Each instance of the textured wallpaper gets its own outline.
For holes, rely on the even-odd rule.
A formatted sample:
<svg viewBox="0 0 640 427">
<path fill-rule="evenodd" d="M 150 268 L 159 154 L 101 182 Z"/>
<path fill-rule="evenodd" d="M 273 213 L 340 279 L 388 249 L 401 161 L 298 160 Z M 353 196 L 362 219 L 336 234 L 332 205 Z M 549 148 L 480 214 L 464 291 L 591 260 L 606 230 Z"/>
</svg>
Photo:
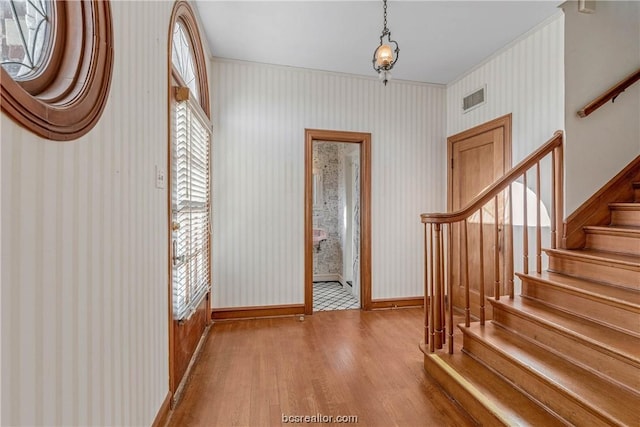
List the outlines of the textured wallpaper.
<svg viewBox="0 0 640 427">
<path fill-rule="evenodd" d="M 325 230 L 327 234 L 327 239 L 314 246 L 314 275 L 323 274 L 341 274 L 343 269 L 343 251 L 342 244 L 345 226 L 343 213 L 345 208 L 344 147 L 344 143 L 316 142 L 313 149 L 313 164 L 314 174 L 321 175 L 322 189 L 322 196 L 318 197 L 320 201 L 319 206 L 314 206 L 313 215 L 313 223 L 314 229 L 320 228 Z"/>
</svg>

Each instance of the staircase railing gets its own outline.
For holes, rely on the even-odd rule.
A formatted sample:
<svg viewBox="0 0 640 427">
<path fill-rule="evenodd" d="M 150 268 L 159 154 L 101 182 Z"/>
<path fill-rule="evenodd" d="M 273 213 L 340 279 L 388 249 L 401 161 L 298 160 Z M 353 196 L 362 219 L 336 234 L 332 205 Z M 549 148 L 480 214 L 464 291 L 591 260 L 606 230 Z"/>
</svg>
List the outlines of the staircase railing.
<svg viewBox="0 0 640 427">
<path fill-rule="evenodd" d="M 462 310 L 466 327 L 470 325 L 472 312 L 476 313 L 482 325 L 486 319 L 485 294 L 498 300 L 503 296 L 514 297 L 514 223 L 522 225 L 522 272 L 527 274 L 529 270 L 529 227 L 535 226 L 535 268 L 539 274 L 542 270 L 542 228 L 547 226 L 542 215 L 545 210 L 541 196 L 542 192 L 541 165 L 545 161 L 545 171 L 550 170 L 544 181 L 550 184 L 549 201 L 551 205 L 548 217 L 551 249 L 561 245 L 562 234 L 558 230 L 563 224 L 563 132 L 557 131 L 547 142 L 468 203 L 463 209 L 448 213 L 427 213 L 420 215 L 424 226 L 425 260 L 425 323 L 424 342 L 430 353 L 441 348 L 448 342 L 448 352 L 453 354 L 454 311 Z M 533 175 L 535 184 L 533 189 L 529 188 L 528 175 Z M 475 249 L 469 247 L 469 240 L 474 240 Z M 472 293 L 476 299 L 475 304 L 470 303 Z"/>
<path fill-rule="evenodd" d="M 640 80 L 640 68 L 622 80 L 585 106 L 577 112 L 579 117 L 584 118 L 596 110 L 604 105 L 610 100 L 614 102 L 616 98 L 630 86 L 639 80 Z"/>
</svg>

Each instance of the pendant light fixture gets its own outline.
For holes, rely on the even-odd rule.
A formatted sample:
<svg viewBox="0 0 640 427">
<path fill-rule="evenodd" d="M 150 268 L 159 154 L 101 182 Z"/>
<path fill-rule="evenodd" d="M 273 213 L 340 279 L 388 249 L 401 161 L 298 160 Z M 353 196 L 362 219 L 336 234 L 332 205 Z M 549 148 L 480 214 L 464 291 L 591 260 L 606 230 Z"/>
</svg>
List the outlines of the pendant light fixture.
<svg viewBox="0 0 640 427">
<path fill-rule="evenodd" d="M 380 38 L 380 43 L 374 52 L 372 62 L 374 70 L 379 74 L 379 77 L 383 82 L 386 85 L 391 76 L 390 70 L 393 68 L 398 59 L 399 53 L 398 43 L 391 39 L 391 34 L 387 26 L 387 0 L 383 0 L 384 18 L 384 26 Z M 386 44 L 384 39 L 386 36 Z"/>
</svg>

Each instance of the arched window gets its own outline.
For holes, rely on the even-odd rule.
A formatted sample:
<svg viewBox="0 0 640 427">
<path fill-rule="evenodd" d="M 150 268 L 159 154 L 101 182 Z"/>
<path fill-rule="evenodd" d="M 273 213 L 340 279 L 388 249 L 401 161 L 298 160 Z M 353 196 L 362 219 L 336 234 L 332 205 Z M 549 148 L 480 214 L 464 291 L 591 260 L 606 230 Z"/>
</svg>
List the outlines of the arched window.
<svg viewBox="0 0 640 427">
<path fill-rule="evenodd" d="M 2 99 L 2 111 L 18 123 L 42 137 L 55 140 L 71 140 L 86 134 L 97 122 L 104 108 L 110 86 L 113 58 L 113 40 L 110 4 L 108 0 L 5 0 L 0 3 L 0 51 Z"/>
<path fill-rule="evenodd" d="M 206 116 L 210 117 L 209 93 L 204 52 L 202 48 L 202 42 L 193 10 L 187 1 L 181 0 L 175 4 L 171 19 L 171 32 L 170 36 L 171 54 L 171 74 L 172 84 L 189 88 L 195 102 L 199 104 Z"/>
<path fill-rule="evenodd" d="M 170 101 L 172 118 L 171 135 L 171 165 L 170 180 L 171 184 L 172 252 L 173 271 L 172 278 L 172 303 L 174 320 L 185 321 L 197 310 L 210 289 L 209 257 L 210 251 L 209 233 L 210 201 L 209 181 L 211 128 L 209 117 L 209 101 L 205 59 L 195 18 L 189 4 L 181 1 L 174 8 L 171 33 L 171 97 Z"/>
<path fill-rule="evenodd" d="M 199 80 L 196 75 L 196 69 L 194 53 L 191 43 L 189 35 L 182 20 L 178 20 L 174 25 L 172 45 L 172 65 L 185 86 L 188 87 L 195 98 L 199 100 L 199 91 L 198 84 Z"/>
</svg>

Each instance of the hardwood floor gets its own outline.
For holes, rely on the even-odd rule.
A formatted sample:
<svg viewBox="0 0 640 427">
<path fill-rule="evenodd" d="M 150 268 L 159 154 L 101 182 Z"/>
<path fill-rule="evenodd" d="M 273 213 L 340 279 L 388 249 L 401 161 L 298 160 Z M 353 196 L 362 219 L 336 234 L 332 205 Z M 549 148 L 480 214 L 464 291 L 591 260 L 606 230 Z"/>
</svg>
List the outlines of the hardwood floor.
<svg viewBox="0 0 640 427">
<path fill-rule="evenodd" d="M 368 312 L 356 310 L 320 312 L 301 321 L 296 317 L 220 322 L 214 324 L 180 403 L 171 416 L 169 426 L 283 426 L 283 415 L 357 416 L 360 426 L 468 426 L 474 424 L 424 372 L 422 354 L 417 347 L 422 333 L 423 313 L 421 308 Z"/>
</svg>

